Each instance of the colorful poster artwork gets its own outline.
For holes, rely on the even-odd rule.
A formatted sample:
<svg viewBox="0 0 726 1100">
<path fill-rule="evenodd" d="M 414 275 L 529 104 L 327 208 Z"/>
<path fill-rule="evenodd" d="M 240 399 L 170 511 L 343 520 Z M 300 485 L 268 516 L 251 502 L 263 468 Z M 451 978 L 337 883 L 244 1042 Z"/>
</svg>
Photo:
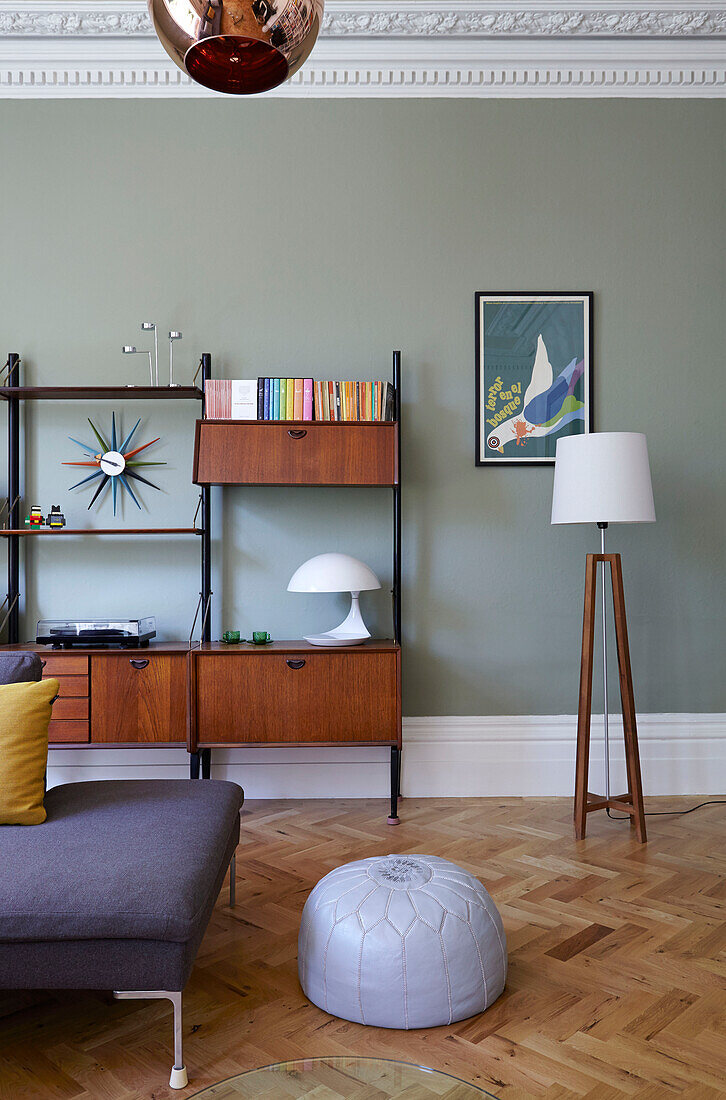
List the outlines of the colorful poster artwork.
<svg viewBox="0 0 726 1100">
<path fill-rule="evenodd" d="M 591 292 L 526 294 L 477 292 L 476 299 L 476 465 L 554 464 L 557 438 L 592 430 L 592 296 Z"/>
</svg>

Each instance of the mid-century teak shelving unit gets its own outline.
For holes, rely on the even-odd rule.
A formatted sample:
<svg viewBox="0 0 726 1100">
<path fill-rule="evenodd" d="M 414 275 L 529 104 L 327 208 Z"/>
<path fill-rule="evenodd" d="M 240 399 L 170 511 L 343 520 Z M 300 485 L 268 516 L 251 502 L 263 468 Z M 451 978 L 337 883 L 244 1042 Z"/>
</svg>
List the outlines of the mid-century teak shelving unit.
<svg viewBox="0 0 726 1100">
<path fill-rule="evenodd" d="M 0 536 L 8 540 L 8 592 L 2 609 L 8 624 L 8 648 L 34 650 L 37 646 L 19 641 L 20 547 L 23 536 L 114 535 L 191 535 L 201 539 L 201 641 L 153 643 L 137 651 L 86 649 L 44 652 L 45 675 L 58 676 L 61 686 L 49 735 L 54 746 L 187 744 L 191 777 L 209 777 L 212 747 L 250 745 L 388 745 L 391 750 L 391 805 L 389 823 L 396 823 L 400 781 L 401 721 L 401 611 L 400 352 L 393 352 L 394 422 L 226 421 L 201 419 L 196 422 L 193 481 L 201 487 L 201 527 L 181 528 L 41 529 L 33 532 L 20 527 L 20 403 L 29 400 L 192 399 L 203 400 L 203 391 L 193 387 L 21 387 L 19 356 L 9 356 L 9 377 L 0 392 L 8 407 L 9 441 L 8 485 L 9 519 Z M 299 641 L 277 642 L 265 647 L 229 646 L 210 641 L 211 582 L 210 490 L 212 486 L 385 486 L 393 491 L 393 639 L 372 641 L 360 646 L 325 649 Z M 202 379 L 211 377 L 211 356 L 202 356 Z"/>
<path fill-rule="evenodd" d="M 394 420 L 387 422 L 244 421 L 199 420 L 196 425 L 193 481 L 201 486 L 385 486 L 393 490 L 393 639 L 357 646 L 326 649 L 299 641 L 277 642 L 265 648 L 205 642 L 191 652 L 192 728 L 190 750 L 201 755 L 203 773 L 208 774 L 210 748 L 221 745 L 389 745 L 391 750 L 391 806 L 389 823 L 396 823 L 400 775 L 401 725 L 401 619 L 400 352 L 393 352 Z"/>
</svg>

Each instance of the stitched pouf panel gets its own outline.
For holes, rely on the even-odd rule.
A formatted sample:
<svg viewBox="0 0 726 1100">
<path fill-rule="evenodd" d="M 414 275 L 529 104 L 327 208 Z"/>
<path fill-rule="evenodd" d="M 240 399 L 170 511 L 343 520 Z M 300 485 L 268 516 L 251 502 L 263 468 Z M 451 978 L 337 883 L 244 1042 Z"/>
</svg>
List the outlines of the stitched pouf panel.
<svg viewBox="0 0 726 1100">
<path fill-rule="evenodd" d="M 485 888 L 474 876 L 447 860 L 425 855 L 392 855 L 353 862 L 331 871 L 315 887 L 305 903 L 298 942 L 298 963 L 301 986 L 308 999 L 332 1015 L 368 1025 L 401 1029 L 422 1028 L 452 1023 L 482 1012 L 503 993 L 507 970 L 506 940 L 499 912 Z"/>
</svg>

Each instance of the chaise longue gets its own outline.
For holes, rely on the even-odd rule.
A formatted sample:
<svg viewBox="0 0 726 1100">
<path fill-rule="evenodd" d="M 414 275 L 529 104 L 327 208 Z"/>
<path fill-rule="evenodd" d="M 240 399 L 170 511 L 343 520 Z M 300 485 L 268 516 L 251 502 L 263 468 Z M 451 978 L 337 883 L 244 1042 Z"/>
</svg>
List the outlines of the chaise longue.
<svg viewBox="0 0 726 1100">
<path fill-rule="evenodd" d="M 46 822 L 33 826 L 0 826 L 0 989 L 112 989 L 116 998 L 167 998 L 173 1003 L 175 1055 L 170 1087 L 183 1088 L 188 1083 L 182 1050 L 182 995 L 228 867 L 230 871 L 230 905 L 234 905 L 234 856 L 238 841 L 243 791 L 236 783 L 205 780 L 125 780 L 73 783 L 52 788 L 45 796 Z M 15 655 L 0 654 L 0 683 L 40 679 L 41 663 L 37 657 L 24 666 Z"/>
</svg>

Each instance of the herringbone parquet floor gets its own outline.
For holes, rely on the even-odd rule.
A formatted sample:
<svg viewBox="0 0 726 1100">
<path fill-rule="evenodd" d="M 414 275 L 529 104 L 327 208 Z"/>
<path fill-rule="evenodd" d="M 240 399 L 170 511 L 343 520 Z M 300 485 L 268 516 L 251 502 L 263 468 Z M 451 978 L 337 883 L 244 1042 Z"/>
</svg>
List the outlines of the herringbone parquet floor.
<svg viewBox="0 0 726 1100">
<path fill-rule="evenodd" d="M 650 817 L 646 847 L 632 841 L 629 827 L 592 814 L 585 842 L 572 839 L 571 801 L 518 799 L 405 800 L 399 828 L 387 827 L 383 802 L 348 801 L 251 803 L 246 805 L 237 862 L 238 902 L 231 912 L 221 896 L 185 995 L 185 1059 L 193 1084 L 183 1093 L 168 1090 L 172 1018 L 166 1002 L 114 1002 L 106 993 L 0 994 L 0 1100 L 170 1100 L 246 1069 L 289 1058 L 354 1054 L 418 1061 L 479 1084 L 507 1100 L 540 1096 L 549 1100 L 669 1100 L 713 1100 L 726 1092 L 726 806 L 710 806 L 684 818 Z M 505 995 L 484 1015 L 450 1027 L 408 1033 L 368 1028 L 332 1018 L 306 1002 L 297 983 L 295 940 L 306 894 L 323 874 L 342 862 L 391 851 L 432 853 L 455 861 L 482 878 L 500 908 L 509 942 L 510 972 Z M 648 809 L 687 805 L 694 800 L 649 800 Z"/>
</svg>

